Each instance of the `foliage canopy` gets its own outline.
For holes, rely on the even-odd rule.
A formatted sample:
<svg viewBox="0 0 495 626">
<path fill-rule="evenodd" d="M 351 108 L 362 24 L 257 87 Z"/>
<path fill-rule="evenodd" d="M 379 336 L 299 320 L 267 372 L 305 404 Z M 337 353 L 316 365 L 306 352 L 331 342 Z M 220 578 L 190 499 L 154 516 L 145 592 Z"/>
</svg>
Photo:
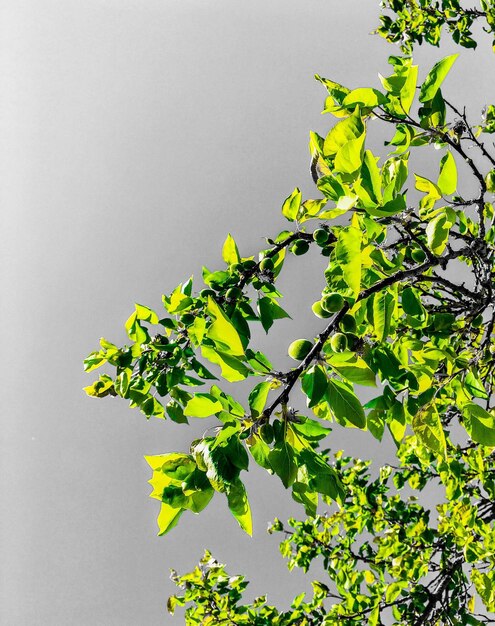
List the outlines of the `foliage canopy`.
<svg viewBox="0 0 495 626">
<path fill-rule="evenodd" d="M 139 303 L 125 325 L 130 343 L 120 348 L 104 338 L 84 362 L 88 373 L 106 364 L 111 368 L 85 390 L 92 397 L 120 396 L 147 416 L 179 422 L 216 416 L 214 432 L 192 442 L 189 451 L 146 457 L 152 471 L 152 496 L 160 501 L 159 532 L 164 535 L 176 525 L 184 511 L 201 512 L 219 492 L 244 531 L 252 533 L 250 506 L 241 475 L 253 462 L 279 478 L 308 516 L 305 521 L 274 522 L 269 532 L 282 532 L 281 552 L 291 567 L 309 568 L 314 559 L 322 558 L 330 581 L 313 583 L 314 598 L 297 597 L 288 611 L 280 611 L 261 598 L 243 605 L 244 577 L 232 576 L 207 552 L 197 568 L 184 576 L 172 575 L 184 592 L 169 599 L 169 610 L 186 605 L 186 624 L 310 625 L 323 624 L 488 624 L 495 609 L 495 410 L 492 397 L 495 380 L 494 293 L 495 212 L 492 201 L 495 190 L 495 154 L 485 144 L 485 136 L 495 133 L 495 106 L 491 105 L 473 123 L 464 109 L 443 97 L 442 87 L 457 58 L 456 54 L 440 59 L 421 82 L 411 56 L 389 56 L 389 76 L 380 76 L 382 88 L 351 88 L 317 75 L 326 92 L 324 111 L 336 119 L 326 136 L 310 133 L 311 170 L 319 198 L 303 198 L 298 187 L 284 200 L 281 211 L 288 223 L 257 255 L 243 256 L 231 234 L 226 237 L 222 253 L 224 267 L 213 271 L 203 267 L 204 289 L 194 291 L 192 277 L 163 298 L 164 316 Z M 317 336 L 293 340 L 288 351 L 297 364 L 283 373 L 251 341 L 251 325 L 260 323 L 267 334 L 275 321 L 290 316 L 281 306 L 277 280 L 289 255 L 302 256 L 312 245 L 322 254 L 322 297 L 311 306 L 316 317 L 326 323 Z M 433 2 L 386 1 L 378 32 L 410 54 L 414 43 L 438 43 L 443 25 L 460 46 L 475 47 L 470 26 L 478 18 L 494 30 L 495 7 L 483 0 L 480 9 L 463 9 L 456 0 Z M 327 436 L 332 424 L 365 430 L 380 442 L 387 431 L 397 446 L 397 464 L 372 469 L 369 463 L 326 448 Z M 380 124 L 390 133 L 384 154 L 374 154 L 367 146 L 367 137 Z M 307 399 L 308 417 L 289 406 L 292 390 L 299 386 Z M 235 399 L 235 382 L 252 380 L 247 407 Z M 438 157 L 436 172 L 423 171 L 421 154 L 434 148 Z M 438 501 L 434 510 L 422 501 L 422 490 L 435 483 Z M 360 386 L 376 387 L 376 396 L 364 406 L 358 396 Z M 418 154 L 419 170 L 411 176 L 408 165 Z"/>
</svg>

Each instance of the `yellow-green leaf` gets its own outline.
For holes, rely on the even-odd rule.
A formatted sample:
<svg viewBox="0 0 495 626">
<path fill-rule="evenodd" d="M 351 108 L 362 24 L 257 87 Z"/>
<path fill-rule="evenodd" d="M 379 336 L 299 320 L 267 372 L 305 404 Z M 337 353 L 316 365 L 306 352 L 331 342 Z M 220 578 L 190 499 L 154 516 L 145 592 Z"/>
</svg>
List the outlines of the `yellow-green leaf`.
<svg viewBox="0 0 495 626">
<path fill-rule="evenodd" d="M 427 244 L 434 254 L 441 255 L 445 248 L 448 241 L 450 228 L 452 224 L 444 213 L 441 213 L 428 223 L 426 228 Z"/>
<path fill-rule="evenodd" d="M 185 509 L 179 508 L 174 508 L 169 505 L 165 503 L 162 503 L 160 512 L 157 521 L 159 529 L 158 535 L 161 536 L 169 532 L 178 522 L 180 517 Z"/>
<path fill-rule="evenodd" d="M 361 137 L 366 130 L 359 111 L 359 107 L 356 107 L 355 111 L 352 115 L 336 124 L 330 131 L 325 139 L 323 147 L 324 155 L 327 156 L 331 156 L 336 155 L 341 148 L 350 141 Z"/>
<path fill-rule="evenodd" d="M 419 98 L 420 102 L 427 102 L 433 99 L 458 56 L 458 54 L 454 54 L 446 57 L 435 64 L 428 74 L 425 80 L 421 86 Z"/>
<path fill-rule="evenodd" d="M 284 202 L 282 208 L 282 214 L 290 221 L 295 221 L 301 205 L 302 195 L 301 191 L 296 187 L 290 196 L 287 197 Z"/>
<path fill-rule="evenodd" d="M 211 362 L 220 366 L 221 370 L 221 376 L 230 382 L 235 382 L 243 380 L 249 375 L 250 371 L 239 359 L 234 356 L 221 351 L 209 346 L 203 345 L 201 349 L 202 356 Z"/>
<path fill-rule="evenodd" d="M 208 329 L 206 334 L 208 338 L 212 339 L 215 343 L 219 345 L 221 350 L 229 354 L 237 356 L 244 355 L 244 349 L 237 331 L 229 319 L 217 303 L 210 296 L 208 297 L 207 312 L 214 320 Z"/>
<path fill-rule="evenodd" d="M 443 195 L 449 195 L 455 193 L 457 186 L 457 169 L 455 161 L 450 151 L 448 151 L 441 160 L 440 165 L 440 172 L 437 185 Z"/>
<path fill-rule="evenodd" d="M 362 232 L 357 228 L 353 226 L 341 227 L 338 232 L 338 239 L 335 250 L 336 254 L 336 259 L 342 270 L 344 279 L 351 290 L 354 298 L 359 294 L 361 286 L 361 267 L 362 265 L 361 252 Z"/>
<path fill-rule="evenodd" d="M 136 319 L 148 322 L 152 324 L 158 324 L 159 320 L 158 315 L 151 309 L 145 306 L 135 303 L 136 315 Z"/>
<path fill-rule="evenodd" d="M 240 526 L 248 535 L 252 536 L 252 520 L 250 507 L 245 488 L 243 483 L 238 478 L 227 488 L 227 499 L 229 508 L 234 517 L 236 518 Z"/>
<path fill-rule="evenodd" d="M 184 415 L 188 416 L 201 418 L 208 417 L 222 410 L 222 404 L 212 396 L 209 394 L 197 393 L 189 400 L 184 409 Z"/>
<path fill-rule="evenodd" d="M 446 457 L 446 443 L 445 436 L 438 412 L 435 406 L 430 404 L 420 410 L 412 419 L 412 427 L 419 441 L 433 452 L 443 457 Z"/>
<path fill-rule="evenodd" d="M 238 249 L 235 241 L 231 234 L 229 233 L 224 243 L 222 251 L 222 257 L 226 264 L 231 265 L 240 261 L 240 257 Z"/>
<path fill-rule="evenodd" d="M 478 405 L 470 402 L 463 407 L 464 417 L 464 425 L 472 440 L 486 446 L 495 446 L 495 416 Z"/>
</svg>

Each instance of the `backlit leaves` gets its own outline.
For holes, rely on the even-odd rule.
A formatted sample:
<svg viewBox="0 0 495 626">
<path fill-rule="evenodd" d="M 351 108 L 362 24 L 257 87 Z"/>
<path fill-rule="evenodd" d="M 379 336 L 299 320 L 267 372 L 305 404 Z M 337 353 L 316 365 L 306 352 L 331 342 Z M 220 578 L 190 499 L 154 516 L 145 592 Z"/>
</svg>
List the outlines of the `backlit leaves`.
<svg viewBox="0 0 495 626">
<path fill-rule="evenodd" d="M 446 444 L 445 437 L 439 414 L 434 405 L 429 405 L 424 407 L 413 417 L 412 424 L 413 429 L 417 437 L 419 442 L 438 455 L 445 456 L 446 452 Z"/>
<path fill-rule="evenodd" d="M 351 389 L 343 383 L 335 379 L 328 380 L 328 383 L 325 398 L 333 414 L 339 423 L 346 426 L 351 425 L 362 429 L 366 428 L 366 418 L 360 401 Z"/>
<path fill-rule="evenodd" d="M 353 297 L 356 298 L 360 291 L 361 285 L 361 252 L 362 232 L 357 228 L 353 226 L 350 226 L 339 229 L 336 250 L 336 259 L 342 271 L 343 277 L 349 288 Z"/>
<path fill-rule="evenodd" d="M 184 605 L 189 624 L 235 623 L 256 626 L 300 624 L 364 624 L 475 623 L 472 594 L 487 607 L 493 606 L 493 525 L 495 422 L 492 390 L 495 384 L 493 293 L 495 230 L 491 192 L 495 189 L 491 148 L 477 139 L 495 128 L 493 105 L 489 105 L 479 126 L 470 126 L 462 107 L 456 109 L 442 96 L 442 85 L 457 55 L 438 61 L 418 90 L 418 70 L 410 57 L 390 56 L 391 74 L 380 78 L 382 87 L 349 88 L 318 76 L 327 93 L 324 110 L 334 117 L 326 134 L 310 133 L 311 174 L 317 190 L 306 198 L 298 187 L 283 201 L 284 230 L 263 240 L 263 248 L 244 258 L 230 233 L 221 248 L 222 268 L 203 268 L 201 285 L 194 289 L 192 277 L 162 297 L 163 315 L 139 303 L 125 324 L 128 342 L 121 347 L 104 338 L 83 363 L 87 372 L 102 368 L 100 378 L 84 390 L 92 397 L 122 397 L 146 416 L 192 425 L 196 418 L 209 420 L 186 452 L 146 457 L 152 469 L 152 497 L 160 501 L 159 534 L 170 532 L 186 510 L 198 514 L 214 498 L 224 498 L 233 517 L 246 533 L 252 534 L 251 510 L 241 474 L 253 463 L 280 481 L 309 517 L 305 522 L 293 522 L 280 547 L 290 566 L 306 569 L 320 555 L 333 587 L 315 581 L 313 599 L 300 594 L 284 613 L 259 598 L 247 606 L 239 604 L 245 584 L 242 577 L 226 577 L 224 568 L 207 554 L 199 568 L 179 579 L 186 592 L 169 600 L 170 611 Z M 312 275 L 321 276 L 321 298 L 312 305 L 314 327 L 305 333 L 310 350 L 284 365 L 283 355 L 267 354 L 258 342 L 289 314 L 282 305 L 279 275 L 299 290 L 293 267 L 306 252 Z M 342 427 L 362 429 L 355 437 L 372 437 L 394 447 L 397 459 L 371 473 L 367 463 L 340 453 Z M 385 151 L 376 151 L 365 142 L 370 124 L 387 128 Z M 409 3 L 399 22 L 406 26 L 423 15 L 424 3 Z M 420 491 L 433 482 L 441 492 L 438 503 L 423 508 Z M 430 171 L 426 151 L 434 145 L 439 171 Z M 311 305 L 297 299 L 289 312 L 295 317 Z M 417 25 L 436 42 L 440 34 L 418 20 Z M 288 320 L 279 329 L 289 329 L 283 345 L 295 343 Z M 235 383 L 242 381 L 246 402 L 240 403 Z M 455 0 L 444 0 L 441 10 L 455 12 Z M 299 390 L 304 393 L 305 415 L 296 404 Z M 409 170 L 413 163 L 427 169 L 419 174 Z M 394 1 L 394 10 L 401 12 L 402 0 Z M 431 3 L 429 17 L 441 9 Z M 436 579 L 434 595 L 425 592 Z M 204 383 L 219 378 L 208 390 Z"/>
<path fill-rule="evenodd" d="M 463 406 L 464 416 L 464 425 L 472 440 L 486 446 L 495 446 L 495 415 L 487 411 L 475 403 L 469 402 Z"/>
<path fill-rule="evenodd" d="M 419 98 L 420 102 L 425 102 L 433 100 L 440 87 L 458 56 L 458 54 L 453 54 L 444 58 L 435 64 L 428 74 L 425 80 L 421 86 Z"/>
</svg>

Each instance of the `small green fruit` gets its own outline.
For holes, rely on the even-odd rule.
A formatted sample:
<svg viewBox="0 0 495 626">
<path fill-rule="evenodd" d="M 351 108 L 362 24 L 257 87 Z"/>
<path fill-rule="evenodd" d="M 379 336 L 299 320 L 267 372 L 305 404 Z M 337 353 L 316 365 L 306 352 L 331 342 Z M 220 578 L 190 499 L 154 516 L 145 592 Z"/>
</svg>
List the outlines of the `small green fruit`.
<svg viewBox="0 0 495 626">
<path fill-rule="evenodd" d="M 322 307 L 329 312 L 333 313 L 337 312 L 341 310 L 344 304 L 344 299 L 339 293 L 333 292 L 334 293 L 327 294 L 322 298 L 321 303 Z"/>
<path fill-rule="evenodd" d="M 312 305 L 312 310 L 314 314 L 318 317 L 322 319 L 330 318 L 333 314 L 329 312 L 322 308 L 321 303 L 319 300 Z"/>
<path fill-rule="evenodd" d="M 348 348 L 347 338 L 345 334 L 338 332 L 331 337 L 330 344 L 334 352 L 344 352 Z"/>
<path fill-rule="evenodd" d="M 309 243 L 305 240 L 303 239 L 298 239 L 293 242 L 293 243 L 290 248 L 290 250 L 294 255 L 299 256 L 304 254 L 308 251 L 309 247 Z"/>
<path fill-rule="evenodd" d="M 272 271 L 274 268 L 274 264 L 272 259 L 268 257 L 266 258 L 265 258 L 261 261 L 259 266 L 262 271 L 267 271 L 265 270 Z"/>
<path fill-rule="evenodd" d="M 311 341 L 304 339 L 298 339 L 291 343 L 288 349 L 288 353 L 291 358 L 298 361 L 302 361 L 308 354 L 313 347 L 313 343 Z"/>
<path fill-rule="evenodd" d="M 257 265 L 255 261 L 251 259 L 246 259 L 248 260 L 243 261 L 242 265 L 244 270 L 247 271 L 254 269 L 256 266 Z"/>
<path fill-rule="evenodd" d="M 227 290 L 225 294 L 225 298 L 232 301 L 236 300 L 242 296 L 242 290 L 237 287 L 232 287 Z"/>
<path fill-rule="evenodd" d="M 414 261 L 420 263 L 424 262 L 426 258 L 426 254 L 425 253 L 422 249 L 417 248 L 412 251 L 411 256 Z"/>
<path fill-rule="evenodd" d="M 340 322 L 340 327 L 344 333 L 355 333 L 357 328 L 356 320 L 353 316 L 349 314 L 345 314 Z"/>
<path fill-rule="evenodd" d="M 323 247 L 327 243 L 329 238 L 329 234 L 327 230 L 322 228 L 318 228 L 320 229 L 316 229 L 313 233 L 313 237 L 314 241 L 320 246 Z"/>
</svg>

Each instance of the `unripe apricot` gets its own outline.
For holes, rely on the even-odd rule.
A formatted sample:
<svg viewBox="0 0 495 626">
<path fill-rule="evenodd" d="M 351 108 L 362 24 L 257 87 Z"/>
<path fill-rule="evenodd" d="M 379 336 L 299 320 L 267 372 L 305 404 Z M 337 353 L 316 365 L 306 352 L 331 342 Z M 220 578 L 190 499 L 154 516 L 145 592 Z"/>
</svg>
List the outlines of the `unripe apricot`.
<svg viewBox="0 0 495 626">
<path fill-rule="evenodd" d="M 294 255 L 299 256 L 304 254 L 308 251 L 309 247 L 309 243 L 304 239 L 298 239 L 291 245 L 290 250 Z"/>
<path fill-rule="evenodd" d="M 334 292 L 334 293 L 327 294 L 322 298 L 321 302 L 321 306 L 327 311 L 333 313 L 337 312 L 341 310 L 344 304 L 344 300 L 342 296 L 338 293 Z"/>
<path fill-rule="evenodd" d="M 316 229 L 313 233 L 313 238 L 314 240 L 318 245 L 323 247 L 328 241 L 329 237 L 329 234 L 327 230 L 322 228 L 318 228 L 320 229 Z"/>
<path fill-rule="evenodd" d="M 342 330 L 346 333 L 355 333 L 357 328 L 356 320 L 353 316 L 349 314 L 345 314 L 340 322 L 340 326 Z"/>
<path fill-rule="evenodd" d="M 346 335 L 337 331 L 332 337 L 330 341 L 331 348 L 336 352 L 343 352 L 347 350 L 348 344 Z"/>
<path fill-rule="evenodd" d="M 298 339 L 291 343 L 288 349 L 288 353 L 291 358 L 298 361 L 302 361 L 308 354 L 313 347 L 313 343 L 311 341 L 304 339 Z"/>
<path fill-rule="evenodd" d="M 332 313 L 329 312 L 322 308 L 321 301 L 316 301 L 312 306 L 312 310 L 315 315 L 320 318 L 324 319 L 328 318 L 332 316 Z"/>
<path fill-rule="evenodd" d="M 268 257 L 266 258 L 265 258 L 261 261 L 259 266 L 262 271 L 270 270 L 268 271 L 270 271 L 274 269 L 274 264 L 272 259 Z"/>
</svg>

